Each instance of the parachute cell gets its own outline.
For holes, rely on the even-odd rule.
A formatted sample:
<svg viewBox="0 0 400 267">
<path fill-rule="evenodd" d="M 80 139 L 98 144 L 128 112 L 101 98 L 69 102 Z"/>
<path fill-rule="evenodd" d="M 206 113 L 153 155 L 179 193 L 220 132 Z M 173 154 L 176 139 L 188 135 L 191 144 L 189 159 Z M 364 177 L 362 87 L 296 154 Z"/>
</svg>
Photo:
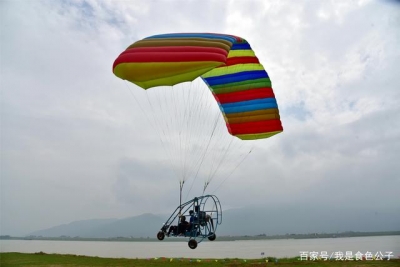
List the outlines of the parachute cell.
<svg viewBox="0 0 400 267">
<path fill-rule="evenodd" d="M 245 39 L 230 35 L 206 33 L 177 33 L 173 34 L 164 34 L 152 36 L 136 42 L 127 48 L 115 61 L 113 67 L 114 74 L 120 78 L 131 82 L 145 89 L 158 86 L 170 86 L 195 79 L 201 77 L 208 86 L 218 103 L 225 120 L 229 133 L 243 140 L 250 140 L 270 137 L 283 131 L 277 103 L 273 91 L 270 78 L 253 51 Z"/>
</svg>

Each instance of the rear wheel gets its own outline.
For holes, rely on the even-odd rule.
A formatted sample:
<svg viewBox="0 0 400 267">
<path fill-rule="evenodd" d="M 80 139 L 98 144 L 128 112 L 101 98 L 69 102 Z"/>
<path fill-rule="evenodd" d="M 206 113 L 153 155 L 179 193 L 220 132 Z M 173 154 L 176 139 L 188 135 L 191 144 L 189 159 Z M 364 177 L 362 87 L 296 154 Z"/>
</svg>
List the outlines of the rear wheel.
<svg viewBox="0 0 400 267">
<path fill-rule="evenodd" d="M 215 233 L 210 233 L 210 237 L 209 235 L 208 238 L 210 241 L 214 241 L 216 238 L 216 237 Z"/>
<path fill-rule="evenodd" d="M 193 239 L 191 239 L 190 241 L 189 239 L 188 245 L 191 249 L 195 249 L 197 246 L 197 241 Z"/>
<path fill-rule="evenodd" d="M 161 231 L 160 230 L 157 234 L 158 241 L 159 240 L 163 240 L 165 237 L 165 233 Z"/>
</svg>

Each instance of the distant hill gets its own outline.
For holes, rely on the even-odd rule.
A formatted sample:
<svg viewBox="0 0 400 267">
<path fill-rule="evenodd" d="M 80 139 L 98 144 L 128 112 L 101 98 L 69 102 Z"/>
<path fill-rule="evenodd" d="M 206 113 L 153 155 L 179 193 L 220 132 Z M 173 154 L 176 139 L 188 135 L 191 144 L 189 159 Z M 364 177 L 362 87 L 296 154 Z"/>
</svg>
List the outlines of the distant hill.
<svg viewBox="0 0 400 267">
<path fill-rule="evenodd" d="M 368 232 L 381 231 L 396 231 L 400 230 L 400 212 L 396 211 L 388 212 L 375 212 L 360 210 L 356 210 L 345 208 L 318 210 L 307 209 L 306 207 L 292 206 L 274 206 L 270 207 L 246 208 L 228 210 L 223 212 L 223 222 L 218 231 L 220 235 L 252 235 L 265 234 L 267 235 L 309 233 L 328 233 L 354 231 Z"/>
<path fill-rule="evenodd" d="M 118 220 L 94 229 L 90 233 L 90 235 L 96 237 L 144 237 L 155 237 L 157 232 L 159 231 L 163 224 L 166 220 L 166 218 L 159 216 L 147 213 L 142 215 Z"/>
<path fill-rule="evenodd" d="M 68 236 L 73 237 L 77 236 L 84 237 L 95 237 L 88 234 L 95 229 L 101 228 L 105 226 L 114 222 L 118 221 L 118 219 L 93 219 L 91 220 L 85 220 L 72 222 L 68 224 L 64 224 L 56 226 L 46 229 L 33 232 L 30 234 L 36 236 L 51 237 Z"/>
<path fill-rule="evenodd" d="M 368 232 L 385 231 L 396 231 L 400 230 L 400 213 L 395 211 L 386 213 L 382 212 L 370 212 L 359 210 L 349 210 L 344 209 L 319 211 L 318 212 L 297 207 L 271 207 L 267 208 L 260 207 L 256 208 L 244 208 L 227 210 L 223 212 L 222 223 L 218 228 L 217 236 L 233 236 L 256 235 L 264 234 L 269 235 L 301 233 L 328 233 L 352 231 Z M 156 215 L 148 213 L 137 216 L 121 219 L 99 219 L 79 221 L 61 225 L 31 233 L 32 236 L 53 237 L 67 236 L 71 237 L 92 238 L 131 237 L 155 237 L 158 232 L 169 215 Z"/>
<path fill-rule="evenodd" d="M 47 237 L 56 237 L 65 236 L 74 237 L 78 236 L 84 238 L 98 238 L 121 237 L 154 237 L 161 227 L 163 222 L 167 220 L 162 217 L 151 214 L 143 214 L 143 215 L 121 219 L 98 219 L 78 221 L 53 227 L 51 228 L 33 232 L 29 235 Z"/>
</svg>

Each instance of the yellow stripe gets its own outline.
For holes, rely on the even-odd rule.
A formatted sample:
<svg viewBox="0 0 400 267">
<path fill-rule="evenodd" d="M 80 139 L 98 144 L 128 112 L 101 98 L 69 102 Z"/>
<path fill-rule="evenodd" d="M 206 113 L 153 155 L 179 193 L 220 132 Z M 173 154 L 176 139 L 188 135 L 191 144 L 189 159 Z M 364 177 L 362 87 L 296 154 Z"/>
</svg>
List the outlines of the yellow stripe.
<svg viewBox="0 0 400 267">
<path fill-rule="evenodd" d="M 130 81 L 145 89 L 155 86 L 168 85 L 174 85 L 178 83 L 193 80 L 212 69 L 221 65 L 221 62 L 207 61 L 199 61 L 197 62 L 186 62 L 140 63 L 122 63 L 117 65 L 114 69 L 114 74 L 119 78 Z"/>
<path fill-rule="evenodd" d="M 177 75 L 158 79 L 154 79 L 147 81 L 143 82 L 139 82 L 131 81 L 144 89 L 146 89 L 158 86 L 172 86 L 181 83 L 185 82 L 192 81 L 208 70 L 208 68 L 206 69 L 199 69 L 195 71 L 188 73 L 181 73 Z"/>
<path fill-rule="evenodd" d="M 255 63 L 256 64 L 250 63 L 252 64 L 240 64 L 224 67 L 216 68 L 202 75 L 202 78 L 206 78 L 224 75 L 231 74 L 244 71 L 259 70 L 265 70 L 263 66 L 261 64 Z"/>
<path fill-rule="evenodd" d="M 237 135 L 235 136 L 243 140 L 254 140 L 259 139 L 268 138 L 274 135 L 281 133 L 283 131 L 277 131 L 273 132 L 266 133 L 254 134 L 249 134 Z"/>
<path fill-rule="evenodd" d="M 255 54 L 253 50 L 230 50 L 229 55 L 228 53 L 228 58 L 235 57 L 245 57 L 243 56 L 250 57 L 255 57 Z"/>
</svg>

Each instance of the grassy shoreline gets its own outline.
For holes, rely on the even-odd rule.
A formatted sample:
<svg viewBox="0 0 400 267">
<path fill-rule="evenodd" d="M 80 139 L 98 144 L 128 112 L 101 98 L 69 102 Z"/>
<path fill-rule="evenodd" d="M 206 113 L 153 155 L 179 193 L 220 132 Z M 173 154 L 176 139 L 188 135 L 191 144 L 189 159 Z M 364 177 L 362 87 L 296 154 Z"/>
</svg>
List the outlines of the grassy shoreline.
<svg viewBox="0 0 400 267">
<path fill-rule="evenodd" d="M 159 258 L 139 259 L 117 258 L 106 258 L 64 254 L 47 254 L 42 252 L 34 253 L 22 253 L 11 252 L 7 253 L 0 253 L 0 266 L 20 267 L 21 266 L 42 266 L 46 267 L 63 266 L 139 266 L 137 267 L 146 266 L 286 266 L 284 267 L 297 266 L 330 267 L 337 266 L 359 267 L 374 266 L 385 266 L 389 267 L 400 266 L 400 259 L 380 260 L 344 261 L 330 260 L 326 261 L 322 260 L 301 260 L 297 257 L 293 258 L 275 258 L 271 257 L 256 259 L 218 259 L 212 258 L 208 259 L 184 258 Z"/>
</svg>

